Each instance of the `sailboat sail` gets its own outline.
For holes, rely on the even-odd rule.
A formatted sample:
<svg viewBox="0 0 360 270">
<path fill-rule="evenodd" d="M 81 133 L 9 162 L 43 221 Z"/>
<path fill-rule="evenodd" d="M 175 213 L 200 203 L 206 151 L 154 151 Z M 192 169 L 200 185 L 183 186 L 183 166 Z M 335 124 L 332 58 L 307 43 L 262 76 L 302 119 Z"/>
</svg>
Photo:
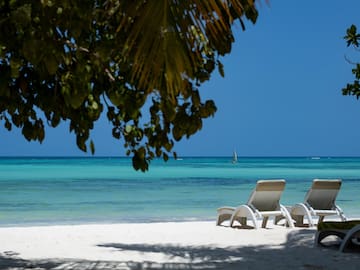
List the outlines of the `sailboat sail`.
<svg viewBox="0 0 360 270">
<path fill-rule="evenodd" d="M 232 162 L 235 163 L 239 160 L 238 159 L 236 151 L 234 151 L 233 154 L 233 158 Z"/>
</svg>

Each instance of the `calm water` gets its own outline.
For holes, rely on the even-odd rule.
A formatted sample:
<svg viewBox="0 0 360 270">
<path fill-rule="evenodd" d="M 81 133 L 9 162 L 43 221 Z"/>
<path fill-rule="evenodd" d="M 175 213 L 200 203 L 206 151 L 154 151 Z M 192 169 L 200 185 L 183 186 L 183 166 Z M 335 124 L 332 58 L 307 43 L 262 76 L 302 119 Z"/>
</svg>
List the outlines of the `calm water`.
<svg viewBox="0 0 360 270">
<path fill-rule="evenodd" d="M 0 158 L 0 226 L 16 224 L 26 225 L 56 223 L 127 222 L 174 221 L 187 220 L 215 220 L 217 208 L 224 205 L 234 206 L 246 202 L 257 180 L 262 179 L 286 179 L 287 183 L 281 203 L 287 205 L 303 201 L 304 196 L 313 178 L 341 178 L 343 183 L 337 202 L 349 217 L 360 217 L 360 158 L 240 158 L 237 164 L 231 164 L 231 157 L 222 158 L 184 158 L 180 160 L 171 160 L 167 163 L 153 160 L 148 173 L 135 172 L 132 168 L 130 160 L 126 158 Z"/>
</svg>

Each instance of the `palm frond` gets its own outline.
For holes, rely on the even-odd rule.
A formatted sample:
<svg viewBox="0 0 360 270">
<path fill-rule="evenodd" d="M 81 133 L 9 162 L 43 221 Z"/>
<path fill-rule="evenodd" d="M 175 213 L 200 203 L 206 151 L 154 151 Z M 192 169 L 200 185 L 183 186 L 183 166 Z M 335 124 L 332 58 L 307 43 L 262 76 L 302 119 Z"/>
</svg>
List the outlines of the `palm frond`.
<svg viewBox="0 0 360 270">
<path fill-rule="evenodd" d="M 256 13 L 253 0 L 148 0 L 120 2 L 120 8 L 123 18 L 118 28 L 118 32 L 125 32 L 127 37 L 124 48 L 121 53 L 125 59 L 131 63 L 131 82 L 139 89 L 149 92 L 156 90 L 166 94 L 173 99 L 179 95 L 186 95 L 186 89 L 185 78 L 194 79 L 199 68 L 203 65 L 206 54 L 216 54 L 223 51 L 222 46 L 230 46 L 233 41 L 231 27 L 235 19 L 239 19 L 245 11 L 251 9 Z"/>
</svg>

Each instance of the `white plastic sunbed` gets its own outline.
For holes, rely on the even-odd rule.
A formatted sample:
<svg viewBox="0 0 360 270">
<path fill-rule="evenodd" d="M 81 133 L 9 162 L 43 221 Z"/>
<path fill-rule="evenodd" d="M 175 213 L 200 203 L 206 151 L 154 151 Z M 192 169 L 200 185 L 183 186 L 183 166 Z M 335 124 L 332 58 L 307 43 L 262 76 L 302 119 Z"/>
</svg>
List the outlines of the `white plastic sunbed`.
<svg viewBox="0 0 360 270">
<path fill-rule="evenodd" d="M 311 187 L 306 195 L 303 203 L 299 203 L 292 207 L 290 211 L 291 216 L 295 221 L 295 226 L 305 226 L 304 221 L 304 216 L 308 221 L 308 226 L 311 227 L 316 224 L 316 219 L 313 218 L 318 216 L 318 223 L 322 222 L 326 216 L 339 216 L 342 221 L 347 220 L 343 212 L 340 207 L 335 204 L 336 198 L 340 189 L 342 181 L 339 179 L 314 179 Z"/>
<path fill-rule="evenodd" d="M 225 206 L 217 209 L 218 216 L 217 217 L 217 225 L 221 225 L 225 221 L 230 220 L 230 227 L 233 227 L 237 221 L 243 226 L 247 226 L 247 220 L 250 219 L 255 229 L 259 228 L 258 220 L 262 220 L 262 227 L 265 228 L 269 217 L 274 217 L 274 223 L 284 217 L 289 227 L 294 227 L 293 222 L 287 209 L 279 203 L 280 199 L 285 187 L 285 180 L 281 179 L 282 180 L 259 180 L 247 203 L 236 207 Z"/>
</svg>

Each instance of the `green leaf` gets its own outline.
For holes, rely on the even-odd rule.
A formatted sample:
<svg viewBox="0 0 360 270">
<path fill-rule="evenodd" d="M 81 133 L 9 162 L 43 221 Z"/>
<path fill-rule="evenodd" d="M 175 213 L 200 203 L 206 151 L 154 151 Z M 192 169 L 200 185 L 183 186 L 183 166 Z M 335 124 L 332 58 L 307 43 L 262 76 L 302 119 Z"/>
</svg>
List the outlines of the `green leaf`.
<svg viewBox="0 0 360 270">
<path fill-rule="evenodd" d="M 86 141 L 85 137 L 81 136 L 77 136 L 76 141 L 78 148 L 84 152 L 88 151 L 87 150 L 87 148 L 85 142 Z"/>
<path fill-rule="evenodd" d="M 53 56 L 49 56 L 44 59 L 44 60 L 47 70 L 50 75 L 54 75 L 58 69 L 58 63 L 55 57 Z"/>
<path fill-rule="evenodd" d="M 219 61 L 217 61 L 218 69 L 219 72 L 222 77 L 225 77 L 224 67 L 222 63 Z"/>
<path fill-rule="evenodd" d="M 27 26 L 31 21 L 31 4 L 26 4 L 22 6 L 21 6 L 14 10 L 11 14 L 12 15 L 12 19 L 16 25 L 17 24 L 19 27 Z"/>
<path fill-rule="evenodd" d="M 112 130 L 112 136 L 117 139 L 120 139 L 121 135 L 120 131 L 119 131 L 118 127 L 114 127 Z"/>
<path fill-rule="evenodd" d="M 94 155 L 95 151 L 95 146 L 93 140 L 90 141 L 90 146 L 91 154 Z"/>
<path fill-rule="evenodd" d="M 125 132 L 128 134 L 132 132 L 133 128 L 131 125 L 126 125 L 125 128 Z"/>
<path fill-rule="evenodd" d="M 12 126 L 9 120 L 7 118 L 5 121 L 5 128 L 9 131 L 11 131 L 12 127 Z"/>
<path fill-rule="evenodd" d="M 347 40 L 347 46 L 353 45 L 357 47 L 359 46 L 359 44 L 360 34 L 357 33 L 357 29 L 355 25 L 351 25 L 347 30 L 347 35 L 343 38 Z"/>
<path fill-rule="evenodd" d="M 19 59 L 13 58 L 11 62 L 10 61 L 11 73 L 11 77 L 14 78 L 18 78 L 19 76 L 20 68 L 22 65 L 21 61 Z"/>
<path fill-rule="evenodd" d="M 25 138 L 29 141 L 33 140 L 34 138 L 33 125 L 28 121 L 27 120 L 24 124 L 24 125 L 22 129 L 22 133 Z"/>
</svg>

